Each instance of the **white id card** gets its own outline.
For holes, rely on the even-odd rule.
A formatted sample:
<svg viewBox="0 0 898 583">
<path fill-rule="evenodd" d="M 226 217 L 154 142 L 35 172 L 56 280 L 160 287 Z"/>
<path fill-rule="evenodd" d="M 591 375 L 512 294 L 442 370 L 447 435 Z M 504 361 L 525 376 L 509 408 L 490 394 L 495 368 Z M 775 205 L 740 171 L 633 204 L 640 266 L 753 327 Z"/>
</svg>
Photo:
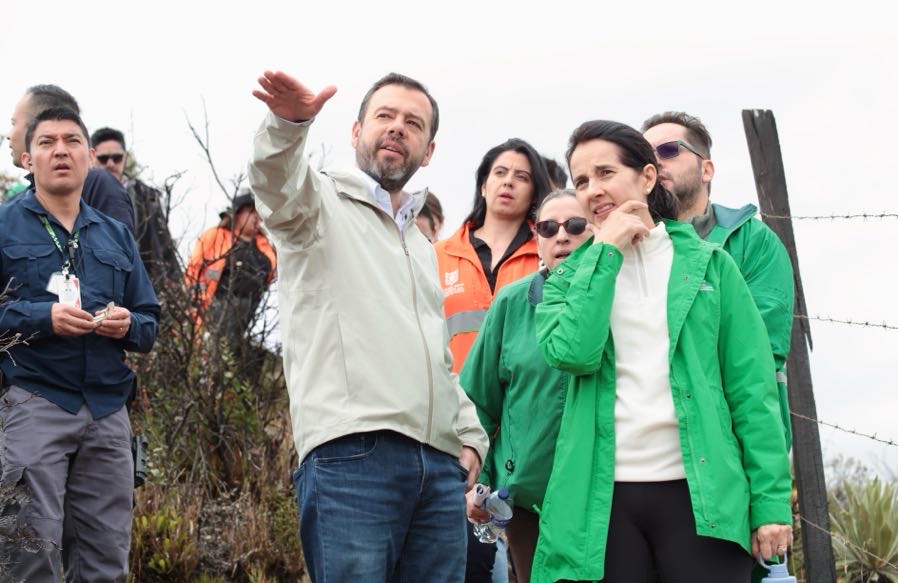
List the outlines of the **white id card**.
<svg viewBox="0 0 898 583">
<path fill-rule="evenodd" d="M 64 277 L 59 287 L 59 303 L 70 305 L 80 309 L 81 307 L 80 282 L 76 276 L 72 275 L 65 279 Z"/>
<path fill-rule="evenodd" d="M 46 289 L 47 291 L 55 295 L 59 295 L 62 285 L 65 278 L 62 272 L 54 272 L 50 277 Z"/>
</svg>

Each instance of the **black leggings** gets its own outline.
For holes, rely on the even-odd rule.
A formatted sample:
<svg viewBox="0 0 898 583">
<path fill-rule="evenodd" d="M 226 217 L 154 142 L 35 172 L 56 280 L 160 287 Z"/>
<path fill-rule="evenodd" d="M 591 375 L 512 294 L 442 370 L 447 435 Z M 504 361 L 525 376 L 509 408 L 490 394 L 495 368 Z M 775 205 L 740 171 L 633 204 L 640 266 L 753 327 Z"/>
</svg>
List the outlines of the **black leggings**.
<svg viewBox="0 0 898 583">
<path fill-rule="evenodd" d="M 697 535 L 687 484 L 685 480 L 663 482 L 615 482 L 606 553 L 604 583 L 654 583 L 659 580 L 666 583 L 749 583 L 754 560 L 740 545 L 729 541 Z"/>
</svg>

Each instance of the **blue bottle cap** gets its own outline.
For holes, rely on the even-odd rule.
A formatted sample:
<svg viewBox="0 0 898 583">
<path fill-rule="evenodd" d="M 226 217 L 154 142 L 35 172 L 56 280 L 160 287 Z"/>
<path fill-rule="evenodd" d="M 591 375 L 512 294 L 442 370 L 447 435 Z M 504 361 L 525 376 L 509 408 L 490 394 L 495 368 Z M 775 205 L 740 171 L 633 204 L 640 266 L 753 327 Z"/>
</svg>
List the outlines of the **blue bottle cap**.
<svg viewBox="0 0 898 583">
<path fill-rule="evenodd" d="M 783 555 L 783 562 L 778 564 L 770 563 L 765 562 L 760 556 L 758 559 L 758 563 L 766 569 L 768 570 L 768 575 L 763 578 L 760 583 L 797 583 L 797 579 L 789 574 L 785 552 Z"/>
</svg>

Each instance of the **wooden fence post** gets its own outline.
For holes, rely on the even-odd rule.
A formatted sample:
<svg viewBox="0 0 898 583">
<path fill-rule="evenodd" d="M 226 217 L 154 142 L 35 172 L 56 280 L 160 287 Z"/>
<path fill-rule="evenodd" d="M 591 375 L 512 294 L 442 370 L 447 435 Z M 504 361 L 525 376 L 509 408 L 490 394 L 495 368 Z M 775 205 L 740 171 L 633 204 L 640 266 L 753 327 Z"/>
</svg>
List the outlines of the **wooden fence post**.
<svg viewBox="0 0 898 583">
<path fill-rule="evenodd" d="M 824 471 L 818 425 L 804 418 L 817 419 L 816 409 L 809 364 L 809 348 L 813 348 L 808 318 L 795 317 L 791 336 L 791 347 L 787 363 L 789 404 L 791 411 L 805 418 L 792 417 L 793 435 L 793 453 L 800 512 L 802 518 L 801 533 L 806 581 L 810 583 L 833 583 L 836 579 L 832 542 L 829 533 L 829 519 Z M 777 234 L 789 253 L 794 271 L 795 293 L 794 314 L 807 316 L 807 312 L 801 279 L 785 178 L 785 174 L 774 115 L 770 110 L 742 110 L 742 116 L 763 220 Z"/>
</svg>

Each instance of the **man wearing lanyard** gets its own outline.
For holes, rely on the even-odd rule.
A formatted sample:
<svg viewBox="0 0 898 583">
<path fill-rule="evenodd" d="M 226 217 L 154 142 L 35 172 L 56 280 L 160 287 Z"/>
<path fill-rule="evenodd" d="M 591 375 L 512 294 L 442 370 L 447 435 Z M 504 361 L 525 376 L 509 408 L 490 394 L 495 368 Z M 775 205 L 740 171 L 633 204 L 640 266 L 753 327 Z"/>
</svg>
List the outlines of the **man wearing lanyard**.
<svg viewBox="0 0 898 583">
<path fill-rule="evenodd" d="M 124 405 L 134 378 L 124 361 L 124 350 L 148 352 L 155 341 L 160 307 L 128 228 L 85 205 L 81 197 L 90 162 L 87 131 L 77 114 L 68 108 L 52 108 L 39 113 L 27 127 L 22 165 L 33 173 L 35 185 L 15 201 L 0 206 L 0 284 L 9 287 L 0 307 L 0 333 L 18 334 L 22 341 L 0 358 L 6 389 L 0 401 L 0 487 L 24 486 L 29 496 L 16 510 L 15 527 L 27 532 L 32 553 L 19 546 L 11 550 L 13 581 L 60 581 L 64 572 L 66 581 L 125 581 L 130 540 L 133 475 L 129 419 Z"/>
</svg>

